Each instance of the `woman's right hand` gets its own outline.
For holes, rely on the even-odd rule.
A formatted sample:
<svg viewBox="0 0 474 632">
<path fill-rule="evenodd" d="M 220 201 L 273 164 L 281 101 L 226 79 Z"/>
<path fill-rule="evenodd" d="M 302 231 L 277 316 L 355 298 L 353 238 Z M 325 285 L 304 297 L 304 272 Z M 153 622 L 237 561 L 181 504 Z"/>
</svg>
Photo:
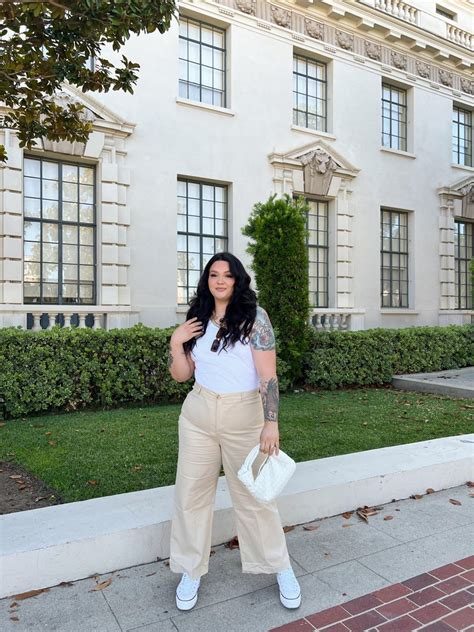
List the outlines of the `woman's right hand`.
<svg viewBox="0 0 474 632">
<path fill-rule="evenodd" d="M 182 324 L 176 328 L 171 337 L 171 343 L 182 344 L 190 340 L 191 338 L 201 336 L 203 329 L 202 322 L 197 319 L 197 317 L 193 317 Z"/>
</svg>

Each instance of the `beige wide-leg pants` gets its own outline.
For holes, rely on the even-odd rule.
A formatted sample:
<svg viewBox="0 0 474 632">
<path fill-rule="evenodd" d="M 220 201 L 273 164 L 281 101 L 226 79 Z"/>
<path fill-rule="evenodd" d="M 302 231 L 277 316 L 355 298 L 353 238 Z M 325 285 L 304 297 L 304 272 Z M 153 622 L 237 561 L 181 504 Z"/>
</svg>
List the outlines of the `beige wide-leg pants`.
<svg viewBox="0 0 474 632">
<path fill-rule="evenodd" d="M 179 420 L 179 449 L 170 544 L 170 569 L 175 572 L 186 572 L 193 580 L 208 572 L 214 504 L 217 483 L 222 462 L 234 509 L 243 573 L 276 573 L 289 567 L 290 561 L 276 501 L 263 504 L 255 499 L 237 477 L 237 473 L 250 450 L 259 443 L 264 421 L 262 401 L 258 389 L 240 393 L 218 394 L 195 383 L 183 404 Z"/>
</svg>

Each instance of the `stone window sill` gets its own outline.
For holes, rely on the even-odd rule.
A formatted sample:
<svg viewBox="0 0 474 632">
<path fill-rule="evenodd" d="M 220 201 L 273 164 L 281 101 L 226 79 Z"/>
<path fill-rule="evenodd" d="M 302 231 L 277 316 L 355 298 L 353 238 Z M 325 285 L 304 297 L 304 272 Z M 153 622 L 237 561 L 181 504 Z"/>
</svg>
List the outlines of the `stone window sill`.
<svg viewBox="0 0 474 632">
<path fill-rule="evenodd" d="M 291 125 L 291 129 L 298 132 L 305 133 L 324 138 L 334 140 L 336 140 L 336 136 L 330 133 L 319 130 L 315 130 L 295 125 Z"/>
<path fill-rule="evenodd" d="M 474 172 L 474 167 L 460 164 L 455 163 L 451 163 L 451 167 L 458 169 L 465 170 L 465 171 Z"/>
<path fill-rule="evenodd" d="M 403 308 L 383 308 L 379 310 L 382 315 L 388 314 L 386 315 L 397 315 L 399 314 L 404 315 L 415 315 L 420 314 L 418 310 Z"/>
<path fill-rule="evenodd" d="M 224 108 L 217 106 L 208 104 L 179 97 L 176 98 L 176 103 L 184 106 L 201 109 L 214 112 L 222 115 L 229 116 L 235 116 L 235 112 L 228 108 Z"/>
<path fill-rule="evenodd" d="M 380 150 L 386 152 L 391 153 L 408 158 L 415 159 L 416 159 L 416 155 L 412 153 L 405 151 L 392 148 L 385 147 L 381 147 Z"/>
</svg>

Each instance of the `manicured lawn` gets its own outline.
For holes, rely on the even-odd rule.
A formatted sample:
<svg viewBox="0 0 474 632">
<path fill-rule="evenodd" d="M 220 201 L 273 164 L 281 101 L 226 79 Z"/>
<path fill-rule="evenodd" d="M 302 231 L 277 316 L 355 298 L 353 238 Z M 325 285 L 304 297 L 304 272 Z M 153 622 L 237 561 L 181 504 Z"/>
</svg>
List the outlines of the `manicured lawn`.
<svg viewBox="0 0 474 632">
<path fill-rule="evenodd" d="M 180 405 L 158 405 L 156 406 L 42 416 L 7 421 L 0 429 L 0 459 L 16 462 L 59 492 L 66 502 L 174 484 L 177 455 L 177 423 Z M 397 391 L 389 388 L 363 389 L 291 393 L 282 396 L 280 411 L 280 444 L 297 462 L 386 446 L 474 432 L 474 401 Z"/>
</svg>

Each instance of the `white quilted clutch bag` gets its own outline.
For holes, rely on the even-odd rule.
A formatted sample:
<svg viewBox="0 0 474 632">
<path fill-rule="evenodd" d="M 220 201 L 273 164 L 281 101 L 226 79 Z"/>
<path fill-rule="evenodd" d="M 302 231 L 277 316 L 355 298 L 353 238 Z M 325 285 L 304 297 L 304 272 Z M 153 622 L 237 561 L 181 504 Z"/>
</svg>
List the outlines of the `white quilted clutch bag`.
<svg viewBox="0 0 474 632">
<path fill-rule="evenodd" d="M 256 478 L 254 478 L 252 470 L 252 465 L 259 453 L 260 445 L 257 445 L 250 451 L 243 464 L 238 472 L 238 478 L 248 489 L 257 500 L 261 502 L 269 502 L 276 498 L 284 488 L 294 473 L 296 468 L 296 462 L 280 449 L 277 457 L 275 454 L 269 455 L 259 468 Z"/>
</svg>

